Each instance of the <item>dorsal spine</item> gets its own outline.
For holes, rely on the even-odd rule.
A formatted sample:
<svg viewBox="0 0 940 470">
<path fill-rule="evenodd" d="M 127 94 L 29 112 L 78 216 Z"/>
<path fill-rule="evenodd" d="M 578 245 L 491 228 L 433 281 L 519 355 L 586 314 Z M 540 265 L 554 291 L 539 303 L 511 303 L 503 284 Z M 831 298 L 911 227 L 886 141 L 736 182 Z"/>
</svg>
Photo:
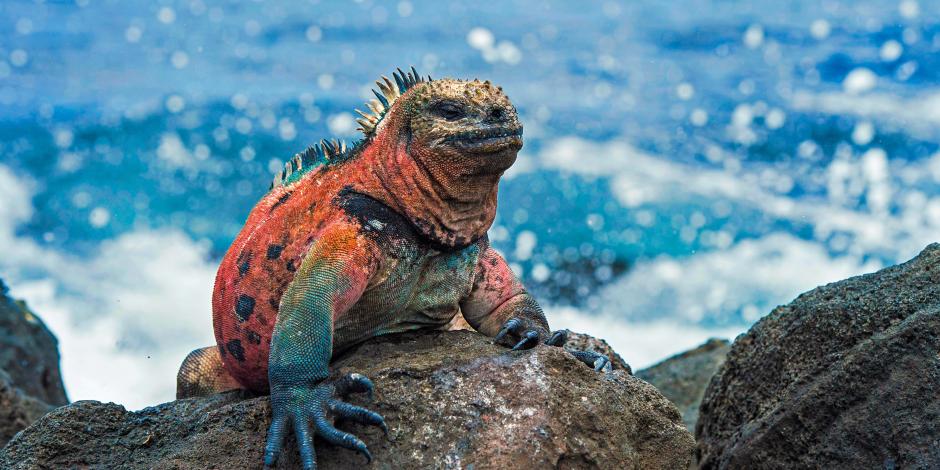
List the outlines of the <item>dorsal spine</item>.
<svg viewBox="0 0 940 470">
<path fill-rule="evenodd" d="M 394 82 L 384 75 L 376 83 L 379 90 L 372 90 L 376 97 L 365 104 L 369 111 L 354 110 L 362 117 L 356 119 L 360 126 L 359 130 L 364 134 L 364 140 L 357 143 L 354 147 L 368 140 L 375 135 L 377 127 L 397 99 L 406 92 L 419 84 L 432 81 L 431 76 L 421 77 L 412 65 L 410 72 L 403 72 L 400 67 L 392 74 Z M 292 175 L 303 173 L 313 167 L 344 160 L 352 154 L 352 150 L 346 146 L 345 142 L 335 139 L 324 139 L 291 158 L 285 165 L 284 169 L 275 175 L 270 188 L 287 184 L 299 178 L 291 178 Z"/>
<path fill-rule="evenodd" d="M 358 109 L 354 110 L 361 116 L 357 121 L 360 125 L 359 129 L 367 139 L 374 135 L 379 124 L 395 101 L 408 90 L 421 83 L 432 80 L 430 76 L 425 79 L 419 75 L 413 65 L 410 72 L 405 72 L 400 69 L 393 73 L 394 84 L 387 76 L 382 76 L 380 80 L 376 81 L 379 90 L 372 90 L 377 99 L 370 100 L 366 105 L 369 111 L 365 112 Z"/>
<path fill-rule="evenodd" d="M 324 139 L 292 157 L 285 165 L 285 169 L 275 175 L 271 185 L 271 189 L 289 182 L 292 175 L 308 169 L 335 161 L 343 160 L 351 152 L 345 142 L 337 139 Z"/>
</svg>

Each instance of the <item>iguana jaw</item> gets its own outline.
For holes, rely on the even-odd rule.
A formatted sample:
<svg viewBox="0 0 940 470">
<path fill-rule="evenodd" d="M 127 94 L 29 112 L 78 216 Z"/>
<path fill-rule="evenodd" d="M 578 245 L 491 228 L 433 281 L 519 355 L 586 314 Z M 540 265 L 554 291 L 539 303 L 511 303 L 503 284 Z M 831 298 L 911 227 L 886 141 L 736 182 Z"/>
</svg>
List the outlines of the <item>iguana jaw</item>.
<svg viewBox="0 0 940 470">
<path fill-rule="evenodd" d="M 458 134 L 446 139 L 446 143 L 461 152 L 476 155 L 483 157 L 490 155 L 516 154 L 522 147 L 522 127 L 511 128 L 496 127 Z"/>
</svg>

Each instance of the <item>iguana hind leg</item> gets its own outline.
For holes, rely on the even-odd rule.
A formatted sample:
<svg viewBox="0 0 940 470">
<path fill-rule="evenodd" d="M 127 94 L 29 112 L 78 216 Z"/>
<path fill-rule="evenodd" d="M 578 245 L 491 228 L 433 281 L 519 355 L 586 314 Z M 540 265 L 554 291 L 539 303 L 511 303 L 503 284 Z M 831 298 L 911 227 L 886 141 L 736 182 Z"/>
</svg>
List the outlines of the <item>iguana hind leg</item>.
<svg viewBox="0 0 940 470">
<path fill-rule="evenodd" d="M 192 351 L 184 360 L 177 375 L 177 390 L 176 395 L 177 399 L 206 396 L 229 390 L 243 388 L 229 373 L 225 368 L 217 346 L 209 346 Z"/>
</svg>

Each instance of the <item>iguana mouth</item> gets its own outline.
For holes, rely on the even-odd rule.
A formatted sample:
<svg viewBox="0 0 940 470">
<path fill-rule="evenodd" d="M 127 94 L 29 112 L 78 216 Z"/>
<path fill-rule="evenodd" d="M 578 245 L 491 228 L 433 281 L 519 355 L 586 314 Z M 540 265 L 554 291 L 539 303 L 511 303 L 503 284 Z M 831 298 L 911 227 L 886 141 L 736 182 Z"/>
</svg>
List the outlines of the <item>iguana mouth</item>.
<svg viewBox="0 0 940 470">
<path fill-rule="evenodd" d="M 445 142 L 449 143 L 462 150 L 477 153 L 493 153 L 506 150 L 514 147 L 516 151 L 522 147 L 522 127 L 509 129 L 503 128 L 496 128 L 476 130 L 454 135 L 447 138 Z"/>
</svg>

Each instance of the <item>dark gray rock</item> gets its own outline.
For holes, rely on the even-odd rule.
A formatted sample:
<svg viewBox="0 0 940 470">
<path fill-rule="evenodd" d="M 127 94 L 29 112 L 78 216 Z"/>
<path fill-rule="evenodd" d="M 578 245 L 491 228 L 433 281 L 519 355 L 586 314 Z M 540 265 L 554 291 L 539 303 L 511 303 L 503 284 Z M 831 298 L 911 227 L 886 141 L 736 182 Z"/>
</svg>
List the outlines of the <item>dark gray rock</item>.
<svg viewBox="0 0 940 470">
<path fill-rule="evenodd" d="M 637 377 L 652 384 L 678 407 L 683 416 L 683 420 L 690 431 L 694 430 L 698 415 L 698 409 L 710 380 L 724 362 L 730 347 L 729 340 L 714 338 L 693 349 L 673 356 L 655 365 L 636 373 Z"/>
<path fill-rule="evenodd" d="M 57 405 L 64 405 L 67 401 L 59 370 L 59 357 L 56 339 L 37 316 L 30 311 L 23 302 L 8 297 L 6 285 L 0 279 L 0 446 L 2 446 L 18 432 Z"/>
<path fill-rule="evenodd" d="M 823 286 L 800 296 L 788 306 L 779 307 L 734 342 L 727 360 L 706 391 L 696 429 L 700 465 L 705 468 L 940 468 L 940 253 L 940 245 L 934 243 L 909 262 L 874 273 Z"/>
<path fill-rule="evenodd" d="M 56 338 L 39 318 L 28 309 L 24 302 L 7 297 L 7 288 L 0 279 L 0 370 L 4 370 L 10 377 L 14 385 L 28 395 L 53 405 L 64 405 L 68 402 L 60 374 L 58 344 Z"/>
<path fill-rule="evenodd" d="M 358 434 L 367 443 L 375 458 L 371 468 L 606 468 L 687 469 L 691 462 L 695 441 L 683 425 L 679 411 L 652 386 L 621 371 L 596 373 L 559 348 L 541 346 L 529 351 L 509 351 L 476 332 L 464 331 L 414 333 L 377 338 L 333 363 L 336 375 L 356 371 L 371 377 L 377 386 L 374 400 L 353 396 L 349 401 L 383 413 L 390 427 L 390 439 L 374 428 L 343 422 L 340 427 Z M 0 453 L 0 468 L 259 468 L 270 415 L 268 397 L 250 398 L 236 391 L 200 398 L 180 400 L 132 413 L 117 405 L 83 401 L 53 411 L 16 436 Z M 321 468 L 362 468 L 364 458 L 321 442 L 316 447 Z M 296 447 L 290 439 L 278 467 L 297 468 Z"/>
<path fill-rule="evenodd" d="M 27 395 L 14 385 L 11 377 L 5 372 L 0 369 L 0 448 L 16 434 L 54 407 Z"/>
</svg>

